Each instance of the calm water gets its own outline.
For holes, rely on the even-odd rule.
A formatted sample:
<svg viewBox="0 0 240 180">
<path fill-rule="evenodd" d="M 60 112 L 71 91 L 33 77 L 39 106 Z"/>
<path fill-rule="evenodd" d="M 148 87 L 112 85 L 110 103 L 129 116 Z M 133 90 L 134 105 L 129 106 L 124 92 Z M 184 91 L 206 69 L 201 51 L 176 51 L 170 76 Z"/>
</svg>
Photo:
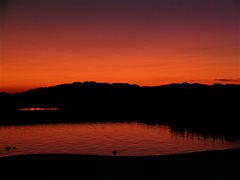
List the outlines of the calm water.
<svg viewBox="0 0 240 180">
<path fill-rule="evenodd" d="M 137 123 L 83 123 L 81 124 L 58 124 L 18 126 L 8 126 L 0 127 L 0 156 L 5 156 L 19 154 L 51 153 L 70 153 L 104 155 L 112 155 L 112 150 L 117 150 L 119 155 L 154 155 L 169 154 L 207 150 L 222 149 L 237 147 L 240 147 L 240 142 L 230 142 L 220 139 L 205 138 L 200 136 L 176 134 L 170 130 L 168 126 L 148 125 Z M 8 151 L 4 148 L 7 146 L 15 146 L 17 150 L 10 150 Z"/>
</svg>

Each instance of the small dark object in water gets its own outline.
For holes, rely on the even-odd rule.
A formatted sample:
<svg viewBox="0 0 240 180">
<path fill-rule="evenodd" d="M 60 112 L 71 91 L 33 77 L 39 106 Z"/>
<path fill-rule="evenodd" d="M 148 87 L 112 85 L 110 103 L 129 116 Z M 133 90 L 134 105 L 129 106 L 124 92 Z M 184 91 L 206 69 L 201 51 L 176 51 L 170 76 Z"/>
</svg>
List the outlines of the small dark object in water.
<svg viewBox="0 0 240 180">
<path fill-rule="evenodd" d="M 12 149 L 10 148 L 12 147 L 8 146 L 4 148 L 8 151 Z"/>
<path fill-rule="evenodd" d="M 15 150 L 17 148 L 15 146 L 11 148 Z"/>
<path fill-rule="evenodd" d="M 112 152 L 115 157 L 117 154 L 117 150 L 115 150 Z"/>
</svg>

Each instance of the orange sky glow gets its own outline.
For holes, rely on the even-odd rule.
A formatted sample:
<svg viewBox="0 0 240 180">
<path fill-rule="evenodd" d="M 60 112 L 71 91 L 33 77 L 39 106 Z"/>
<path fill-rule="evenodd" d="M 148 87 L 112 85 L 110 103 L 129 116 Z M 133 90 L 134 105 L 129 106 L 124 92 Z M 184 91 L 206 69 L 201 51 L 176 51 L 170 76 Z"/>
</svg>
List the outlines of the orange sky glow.
<svg viewBox="0 0 240 180">
<path fill-rule="evenodd" d="M 43 86 L 47 86 L 78 81 L 117 82 L 125 82 L 143 85 L 157 85 L 183 82 L 212 84 L 217 83 L 240 83 L 240 21 L 239 4 L 236 0 L 228 1 L 224 0 L 214 1 L 199 1 L 199 5 L 186 0 L 186 3 L 180 4 L 172 0 L 172 3 L 165 3 L 153 0 L 140 2 L 127 4 L 126 0 L 116 3 L 104 1 L 100 4 L 97 0 L 90 3 L 83 1 L 63 1 L 52 3 L 45 0 L 41 1 L 25 0 L 21 3 L 15 0 L 10 3 L 1 4 L 0 22 L 1 30 L 0 36 L 1 40 L 0 53 L 0 91 L 15 92 Z"/>
</svg>

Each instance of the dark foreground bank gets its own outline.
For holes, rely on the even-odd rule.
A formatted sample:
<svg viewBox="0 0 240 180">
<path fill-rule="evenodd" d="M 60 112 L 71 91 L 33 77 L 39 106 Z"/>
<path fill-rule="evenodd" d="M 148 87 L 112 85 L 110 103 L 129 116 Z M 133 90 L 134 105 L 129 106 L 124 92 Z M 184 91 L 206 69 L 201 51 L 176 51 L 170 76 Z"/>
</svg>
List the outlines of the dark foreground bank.
<svg viewBox="0 0 240 180">
<path fill-rule="evenodd" d="M 77 177 L 87 179 L 89 178 L 94 179 L 106 178 L 104 179 L 120 179 L 125 178 L 134 179 L 161 179 L 162 177 L 166 178 L 180 179 L 185 178 L 196 179 L 205 177 L 231 179 L 239 178 L 240 149 L 233 149 L 229 150 L 213 151 L 173 155 L 137 157 L 104 156 L 76 155 L 57 154 L 33 155 L 23 155 L 0 158 L 1 173 L 1 177 L 21 179 L 23 178 L 38 179 L 60 178 L 64 177 L 73 179 Z"/>
</svg>

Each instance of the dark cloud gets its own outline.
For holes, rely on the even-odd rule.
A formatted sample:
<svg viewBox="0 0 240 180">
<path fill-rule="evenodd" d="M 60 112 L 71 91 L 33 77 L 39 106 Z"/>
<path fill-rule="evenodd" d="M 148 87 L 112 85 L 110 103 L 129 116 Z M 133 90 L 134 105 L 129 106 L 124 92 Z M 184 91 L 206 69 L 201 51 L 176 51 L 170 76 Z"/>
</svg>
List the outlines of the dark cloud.
<svg viewBox="0 0 240 180">
<path fill-rule="evenodd" d="M 215 81 L 224 82 L 240 82 L 240 79 L 215 79 Z"/>
</svg>

